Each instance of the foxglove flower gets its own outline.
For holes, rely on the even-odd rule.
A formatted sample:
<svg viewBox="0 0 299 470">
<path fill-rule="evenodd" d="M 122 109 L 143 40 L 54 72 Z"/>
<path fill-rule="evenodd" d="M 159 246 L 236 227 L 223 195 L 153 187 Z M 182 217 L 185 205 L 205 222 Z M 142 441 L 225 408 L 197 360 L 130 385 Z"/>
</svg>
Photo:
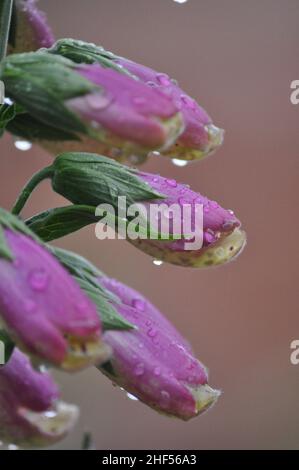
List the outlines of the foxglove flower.
<svg viewBox="0 0 299 470">
<path fill-rule="evenodd" d="M 161 224 L 165 223 L 165 218 L 171 218 L 172 214 L 169 208 L 176 203 L 181 209 L 179 225 L 183 234 L 184 214 L 183 209 L 190 207 L 190 220 L 191 233 L 194 233 L 197 205 L 202 208 L 202 247 L 198 249 L 186 249 L 187 240 L 183 238 L 173 241 L 165 241 L 137 238 L 136 240 L 128 239 L 131 243 L 146 253 L 158 259 L 177 265 L 193 267 L 202 267 L 223 264 L 235 258 L 242 250 L 246 243 L 246 236 L 244 231 L 240 229 L 241 224 L 232 211 L 222 208 L 216 201 L 212 201 L 173 179 L 165 178 L 159 175 L 154 175 L 142 172 L 136 172 L 141 180 L 148 183 L 152 190 L 164 196 L 163 204 L 165 204 L 167 210 L 161 217 Z M 151 204 L 160 202 L 152 200 L 144 203 L 149 213 Z M 176 215 L 173 215 L 173 223 Z M 190 242 L 195 238 L 191 237 Z"/>
<path fill-rule="evenodd" d="M 0 286 L 0 317 L 10 335 L 20 348 L 31 354 L 36 361 L 50 363 L 65 370 L 74 371 L 107 358 L 110 350 L 101 341 L 101 323 L 95 306 L 66 271 L 48 251 L 35 240 L 26 234 L 1 226 Z M 14 218 L 10 217 L 8 226 Z M 0 215 L 3 216 L 4 210 Z"/>
<path fill-rule="evenodd" d="M 165 95 L 170 97 L 182 113 L 185 126 L 185 130 L 173 145 L 161 152 L 173 158 L 188 160 L 200 159 L 213 153 L 223 142 L 224 131 L 213 124 L 212 120 L 205 110 L 192 98 L 183 91 L 178 85 L 176 81 L 171 79 L 167 74 L 159 73 L 152 69 L 124 58 L 116 58 L 117 63 L 136 76 L 143 82 L 155 89 L 161 90 Z"/>
<path fill-rule="evenodd" d="M 6 127 L 10 132 L 33 141 L 37 141 L 56 153 L 65 149 L 93 150 L 120 159 L 133 154 L 145 155 L 152 150 L 161 150 L 171 145 L 183 130 L 184 126 L 181 115 L 171 98 L 158 90 L 154 90 L 132 77 L 104 67 L 98 64 L 80 65 L 60 56 L 42 52 L 23 54 L 14 54 L 7 57 L 3 64 L 1 78 L 5 84 L 6 95 L 20 105 L 26 112 L 20 114 Z"/>
<path fill-rule="evenodd" d="M 117 56 L 101 47 L 96 45 L 70 39 L 61 39 L 54 44 L 50 50 L 53 54 L 60 54 L 73 60 L 80 63 L 99 63 L 107 67 L 115 67 L 115 65 L 121 66 L 120 73 L 128 72 L 149 87 L 161 91 L 165 96 L 169 97 L 176 106 L 182 113 L 185 126 L 185 130 L 178 138 L 174 144 L 161 152 L 172 157 L 187 160 L 199 159 L 212 153 L 222 144 L 224 131 L 214 125 L 211 118 L 201 106 L 181 89 L 175 80 L 171 79 L 167 74 L 158 72 L 146 66 L 134 62 L 125 58 Z"/>
<path fill-rule="evenodd" d="M 240 253 L 246 242 L 245 232 L 240 229 L 241 224 L 232 211 L 222 208 L 218 203 L 207 198 L 172 179 L 142 172 L 124 166 L 107 158 L 92 154 L 66 153 L 57 157 L 52 166 L 45 170 L 46 175 L 51 177 L 53 189 L 75 204 L 86 205 L 94 208 L 103 203 L 112 204 L 118 216 L 118 196 L 126 196 L 128 204 L 141 203 L 149 215 L 153 204 L 158 205 L 163 203 L 168 211 L 161 216 L 160 225 L 168 225 L 169 239 L 157 239 L 153 237 L 137 238 L 128 237 L 128 241 L 146 253 L 158 259 L 177 265 L 195 267 L 202 267 L 222 264 L 233 259 Z M 202 243 L 194 248 L 185 246 L 192 241 L 192 234 L 202 238 Z M 196 213 L 199 205 L 202 210 L 202 226 L 198 227 L 194 222 L 198 219 Z M 184 230 L 185 216 L 189 211 L 190 217 L 190 234 Z M 172 212 L 169 210 L 174 203 L 180 209 L 178 214 L 175 212 L 171 221 Z M 174 225 L 179 225 L 181 236 L 171 237 L 177 233 L 173 229 Z"/>
<path fill-rule="evenodd" d="M 216 402 L 220 392 L 211 388 L 208 384 L 208 377 L 207 370 L 200 361 L 195 358 L 189 345 L 161 313 L 150 302 L 137 292 L 112 279 L 103 277 L 98 280 L 103 286 L 117 296 L 120 302 L 116 306 L 119 313 L 128 321 L 136 326 L 135 330 L 118 332 L 110 330 L 104 333 L 105 341 L 113 348 L 113 353 L 109 362 L 101 367 L 101 371 L 115 383 L 140 400 L 158 411 L 168 415 L 187 420 L 203 412 Z"/>
<path fill-rule="evenodd" d="M 0 368 L 0 440 L 5 442 L 19 445 L 23 447 L 35 446 L 48 446 L 62 439 L 73 428 L 78 416 L 78 410 L 76 406 L 65 403 L 59 400 L 59 391 L 51 376 L 46 372 L 39 372 L 33 369 L 28 358 L 16 347 L 8 363 Z"/>
<path fill-rule="evenodd" d="M 37 8 L 37 0 L 15 0 L 13 8 L 12 22 L 10 34 L 10 43 L 9 52 L 27 52 L 34 51 L 42 47 L 50 47 L 54 41 L 54 37 L 46 18 L 45 14 Z"/>
</svg>

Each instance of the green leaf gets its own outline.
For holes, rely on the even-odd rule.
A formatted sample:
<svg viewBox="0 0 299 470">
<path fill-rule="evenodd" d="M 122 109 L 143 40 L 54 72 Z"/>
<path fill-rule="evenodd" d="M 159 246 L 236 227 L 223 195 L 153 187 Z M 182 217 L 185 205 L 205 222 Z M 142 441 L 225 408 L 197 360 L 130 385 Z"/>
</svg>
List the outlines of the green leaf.
<svg viewBox="0 0 299 470">
<path fill-rule="evenodd" d="M 15 345 L 11 339 L 6 331 L 2 329 L 0 329 L 0 367 L 6 364 L 9 360 L 13 352 Z M 4 355 L 2 356 L 3 351 Z"/>
</svg>

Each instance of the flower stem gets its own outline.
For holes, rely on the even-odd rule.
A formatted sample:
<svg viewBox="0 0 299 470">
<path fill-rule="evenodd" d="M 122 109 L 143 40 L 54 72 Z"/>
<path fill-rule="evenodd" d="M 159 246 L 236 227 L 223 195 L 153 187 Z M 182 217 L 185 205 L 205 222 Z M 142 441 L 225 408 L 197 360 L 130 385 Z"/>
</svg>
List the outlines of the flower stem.
<svg viewBox="0 0 299 470">
<path fill-rule="evenodd" d="M 13 207 L 11 213 L 18 216 L 25 205 L 31 194 L 40 182 L 47 178 L 50 178 L 54 171 L 52 165 L 41 170 L 34 175 L 25 186 L 22 190 L 15 203 Z"/>
<path fill-rule="evenodd" d="M 13 0 L 1 0 L 0 5 L 0 62 L 5 57 L 6 53 L 10 26 L 12 10 L 12 6 Z"/>
</svg>

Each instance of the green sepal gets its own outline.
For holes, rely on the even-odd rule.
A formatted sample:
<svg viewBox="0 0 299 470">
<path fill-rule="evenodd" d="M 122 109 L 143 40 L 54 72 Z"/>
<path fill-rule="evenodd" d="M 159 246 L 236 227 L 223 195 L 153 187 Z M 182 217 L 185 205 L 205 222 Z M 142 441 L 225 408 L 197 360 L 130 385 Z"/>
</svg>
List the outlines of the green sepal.
<svg viewBox="0 0 299 470">
<path fill-rule="evenodd" d="M 119 299 L 100 285 L 97 279 L 103 276 L 103 273 L 97 269 L 94 265 L 81 256 L 69 251 L 54 247 L 48 247 L 53 254 L 54 254 L 61 264 L 66 268 L 83 290 L 93 302 L 96 306 L 104 328 L 106 330 L 116 329 L 120 330 L 135 329 L 136 327 L 127 321 L 118 314 L 113 305 L 116 305 L 120 303 Z"/>
<path fill-rule="evenodd" d="M 97 207 L 100 203 L 108 203 L 117 209 L 118 196 L 126 196 L 128 205 L 137 202 L 153 199 L 163 199 L 165 196 L 155 191 L 146 183 L 139 178 L 132 169 L 106 157 L 91 153 L 67 152 L 59 155 L 53 163 L 54 174 L 52 178 L 52 185 L 54 190 L 75 204 L 84 204 Z"/>
<path fill-rule="evenodd" d="M 107 51 L 101 46 L 79 40 L 68 38 L 64 38 L 58 40 L 50 49 L 42 49 L 50 53 L 59 55 L 69 59 L 74 62 L 87 64 L 98 63 L 104 67 L 111 68 L 121 73 L 137 79 L 137 78 L 123 67 L 115 62 L 116 56 L 111 52 Z"/>
<path fill-rule="evenodd" d="M 4 348 L 4 357 L 0 359 L 4 359 L 4 364 L 0 362 L 0 368 L 6 364 L 9 360 L 13 352 L 15 345 L 8 334 L 4 329 L 0 329 L 0 352 L 2 352 L 1 350 L 2 344 Z"/>
<path fill-rule="evenodd" d="M 89 93 L 99 88 L 90 82 L 75 71 L 76 64 L 73 62 L 63 57 L 38 51 L 30 53 L 16 54 L 9 55 L 2 63 L 0 77 L 3 81 L 5 85 L 6 94 L 17 103 L 23 106 L 25 110 L 35 118 L 52 127 L 55 122 L 55 127 L 70 132 L 87 133 L 86 127 L 74 113 L 67 109 L 64 103 L 66 100 Z"/>
<path fill-rule="evenodd" d="M 14 117 L 11 121 L 7 123 L 6 128 L 10 133 L 14 135 L 22 138 L 29 141 L 47 140 L 48 141 L 79 141 L 80 139 L 76 134 L 59 129 L 48 124 L 46 124 L 30 115 L 29 113 L 24 112 L 14 116 Z M 1 135 L 1 128 L 0 130 L 0 137 Z"/>
</svg>

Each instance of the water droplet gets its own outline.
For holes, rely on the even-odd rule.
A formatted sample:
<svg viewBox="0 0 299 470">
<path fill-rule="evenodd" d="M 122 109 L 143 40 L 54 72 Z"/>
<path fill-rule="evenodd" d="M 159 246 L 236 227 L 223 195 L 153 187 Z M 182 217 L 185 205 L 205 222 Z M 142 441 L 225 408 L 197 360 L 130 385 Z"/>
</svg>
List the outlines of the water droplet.
<svg viewBox="0 0 299 470">
<path fill-rule="evenodd" d="M 9 444 L 8 446 L 8 450 L 18 450 L 18 446 L 14 444 Z"/>
<path fill-rule="evenodd" d="M 187 2 L 187 0 L 175 0 L 173 1 L 179 4 L 183 4 Z"/>
<path fill-rule="evenodd" d="M 97 121 L 93 120 L 92 119 L 91 123 L 90 123 L 92 128 L 95 129 L 99 129 L 100 127 L 100 125 Z"/>
<path fill-rule="evenodd" d="M 16 140 L 14 143 L 15 147 L 19 150 L 23 151 L 27 151 L 31 149 L 32 145 L 31 142 L 24 140 Z"/>
<path fill-rule="evenodd" d="M 50 411 L 46 411 L 43 413 L 43 417 L 44 416 L 48 418 L 53 418 L 57 416 L 57 412 L 52 410 L 48 410 Z"/>
<path fill-rule="evenodd" d="M 229 211 L 228 209 L 228 213 L 231 215 L 234 215 L 234 211 L 230 209 Z"/>
<path fill-rule="evenodd" d="M 154 338 L 157 334 L 157 330 L 153 329 L 155 328 L 150 328 L 147 333 L 147 334 L 150 338 Z"/>
<path fill-rule="evenodd" d="M 127 393 L 127 397 L 131 400 L 138 401 L 138 398 L 133 395 L 129 393 Z"/>
<path fill-rule="evenodd" d="M 93 93 L 88 95 L 87 94 L 86 100 L 88 104 L 92 109 L 97 110 L 101 110 L 106 108 L 112 101 L 112 97 L 106 94 L 105 95 L 98 93 Z"/>
<path fill-rule="evenodd" d="M 156 75 L 156 78 L 159 84 L 163 86 L 169 86 L 171 83 L 170 78 L 165 74 L 161 74 L 161 73 Z"/>
<path fill-rule="evenodd" d="M 13 103 L 13 102 L 10 98 L 6 97 L 4 100 L 4 103 L 8 105 L 12 105 Z"/>
<path fill-rule="evenodd" d="M 154 151 L 150 153 L 152 154 L 151 155 L 155 156 L 159 156 L 162 154 L 158 151 Z"/>
<path fill-rule="evenodd" d="M 170 395 L 167 391 L 163 390 L 162 389 L 161 394 L 162 399 L 165 403 L 165 400 L 167 403 L 168 399 L 169 401 Z"/>
<path fill-rule="evenodd" d="M 140 364 L 136 364 L 138 365 L 136 366 L 134 371 L 136 376 L 140 376 L 144 374 L 144 364 L 142 363 L 138 363 Z"/>
<path fill-rule="evenodd" d="M 216 237 L 213 231 L 209 230 L 204 233 L 204 239 L 208 244 L 213 243 L 216 239 Z"/>
<path fill-rule="evenodd" d="M 49 277 L 47 272 L 42 268 L 41 269 L 37 269 L 32 271 L 29 275 L 29 283 L 33 290 L 40 291 L 44 291 L 47 286 Z"/>
<path fill-rule="evenodd" d="M 166 183 L 170 186 L 174 188 L 177 187 L 177 183 L 176 180 L 172 179 L 166 179 Z"/>
<path fill-rule="evenodd" d="M 132 304 L 133 307 L 142 312 L 146 311 L 145 310 L 146 303 L 144 303 L 146 302 L 142 299 L 135 298 L 137 299 L 133 299 Z"/>
<path fill-rule="evenodd" d="M 153 264 L 157 266 L 161 266 L 163 263 L 163 261 L 158 259 L 154 259 L 156 260 L 153 260 Z"/>
<path fill-rule="evenodd" d="M 233 226 L 234 225 L 233 221 L 225 221 L 222 226 L 224 230 L 230 230 Z"/>
<path fill-rule="evenodd" d="M 185 160 L 175 159 L 176 158 L 172 159 L 172 162 L 175 166 L 182 167 L 186 166 L 189 162 Z"/>
<path fill-rule="evenodd" d="M 194 110 L 196 108 L 196 104 L 194 100 L 188 96 L 186 95 L 181 95 L 181 100 L 186 107 Z"/>
</svg>

